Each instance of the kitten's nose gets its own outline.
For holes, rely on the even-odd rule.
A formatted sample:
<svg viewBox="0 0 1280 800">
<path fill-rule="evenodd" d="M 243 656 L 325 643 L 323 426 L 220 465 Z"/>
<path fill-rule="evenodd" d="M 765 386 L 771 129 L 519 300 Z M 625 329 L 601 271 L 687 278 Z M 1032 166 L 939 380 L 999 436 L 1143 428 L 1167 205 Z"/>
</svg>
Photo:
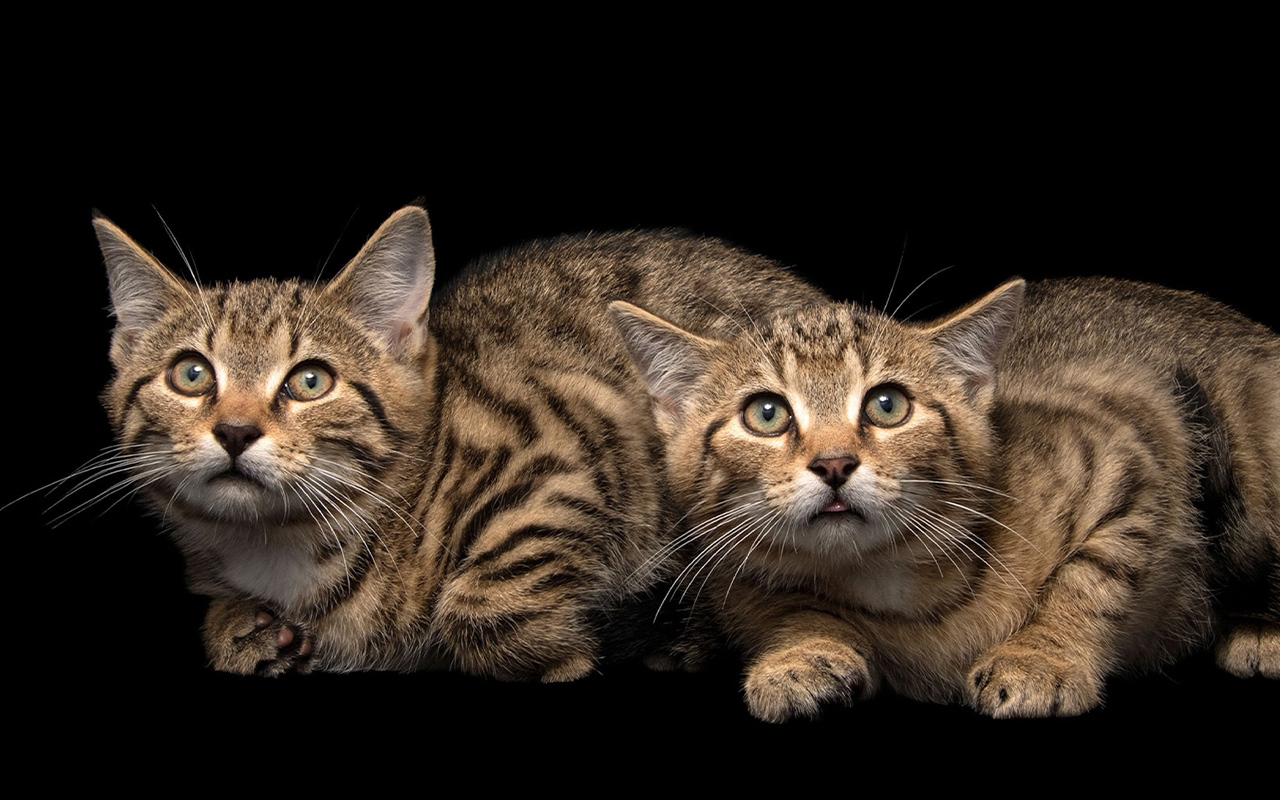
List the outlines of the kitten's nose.
<svg viewBox="0 0 1280 800">
<path fill-rule="evenodd" d="M 858 467 L 859 461 L 850 455 L 828 458 L 818 458 L 811 462 L 808 469 L 819 476 L 825 482 L 833 488 L 840 487 Z"/>
<path fill-rule="evenodd" d="M 264 434 L 257 426 L 220 423 L 214 427 L 212 432 L 215 437 L 231 457 L 233 461 L 251 444 Z"/>
</svg>

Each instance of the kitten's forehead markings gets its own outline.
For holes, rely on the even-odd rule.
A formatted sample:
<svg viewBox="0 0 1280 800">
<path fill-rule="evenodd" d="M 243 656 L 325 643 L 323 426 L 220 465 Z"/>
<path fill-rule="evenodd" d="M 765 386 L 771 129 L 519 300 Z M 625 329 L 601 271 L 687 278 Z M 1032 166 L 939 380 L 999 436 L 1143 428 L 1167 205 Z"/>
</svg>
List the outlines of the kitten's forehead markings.
<svg viewBox="0 0 1280 800">
<path fill-rule="evenodd" d="M 275 326 L 264 339 L 250 337 L 247 342 L 239 338 L 233 340 L 230 333 L 224 330 L 219 331 L 210 359 L 216 371 L 219 389 L 226 390 L 235 386 L 250 390 L 266 397 L 272 397 L 279 390 L 293 365 L 289 360 L 292 340 L 288 332 L 281 326 Z M 224 353 L 227 358 L 220 358 Z"/>
<path fill-rule="evenodd" d="M 803 385 L 801 379 L 799 363 L 793 350 L 788 349 L 784 355 L 781 379 L 779 383 L 780 391 L 787 399 L 792 411 L 794 422 L 798 429 L 802 431 L 810 427 L 812 420 L 812 414 L 802 392 L 795 390 Z"/>
<path fill-rule="evenodd" d="M 845 413 L 848 421 L 856 427 L 861 423 L 864 390 L 862 377 L 865 371 L 861 355 L 851 346 L 844 349 L 844 366 L 849 392 L 847 396 Z"/>
</svg>

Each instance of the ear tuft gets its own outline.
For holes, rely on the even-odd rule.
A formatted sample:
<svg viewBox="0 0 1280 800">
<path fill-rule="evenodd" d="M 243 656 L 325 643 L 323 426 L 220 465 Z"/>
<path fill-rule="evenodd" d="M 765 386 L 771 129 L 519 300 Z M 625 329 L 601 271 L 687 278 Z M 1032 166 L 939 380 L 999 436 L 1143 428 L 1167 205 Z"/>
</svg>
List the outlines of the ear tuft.
<svg viewBox="0 0 1280 800">
<path fill-rule="evenodd" d="M 117 321 L 112 344 L 112 359 L 118 363 L 125 358 L 144 331 L 156 323 L 174 306 L 191 299 L 195 293 L 195 287 L 177 278 L 155 258 L 131 239 L 125 232 L 105 217 L 95 213 L 93 223 L 107 271 L 112 312 Z"/>
<path fill-rule="evenodd" d="M 608 307 L 622 335 L 623 341 L 646 384 L 654 403 L 656 417 L 661 428 L 665 430 L 681 421 L 696 384 L 708 370 L 713 342 L 690 333 L 630 303 L 615 300 Z"/>
<path fill-rule="evenodd" d="M 425 342 L 428 308 L 434 281 L 435 264 L 430 225 L 426 211 L 418 206 L 406 206 L 387 219 L 326 289 L 342 297 L 354 310 L 365 326 L 383 335 L 389 349 L 399 357 L 417 353 Z"/>
<path fill-rule="evenodd" d="M 936 343 L 948 358 L 966 377 L 966 390 L 972 400 L 987 403 L 994 391 L 996 379 L 996 363 L 1021 308 L 1026 285 L 1023 279 L 1013 279 L 930 329 Z"/>
</svg>

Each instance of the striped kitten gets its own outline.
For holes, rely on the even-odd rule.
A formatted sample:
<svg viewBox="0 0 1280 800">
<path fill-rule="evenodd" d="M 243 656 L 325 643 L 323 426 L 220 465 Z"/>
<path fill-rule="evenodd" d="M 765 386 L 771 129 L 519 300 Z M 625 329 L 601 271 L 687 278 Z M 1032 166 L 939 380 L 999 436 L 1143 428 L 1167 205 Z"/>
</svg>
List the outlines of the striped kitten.
<svg viewBox="0 0 1280 800">
<path fill-rule="evenodd" d="M 279 674 L 285 671 L 448 668 L 511 679 L 573 680 L 610 655 L 615 631 L 601 623 L 650 593 L 662 573 L 637 569 L 658 550 L 676 521 L 661 500 L 668 489 L 652 466 L 662 449 L 649 414 L 635 407 L 646 394 L 605 308 L 612 298 L 638 302 L 709 336 L 727 336 L 769 307 L 818 299 L 818 293 L 772 263 L 717 242 L 669 232 L 577 236 L 533 244 L 489 258 L 432 299 L 434 261 L 428 218 L 422 208 L 406 207 L 389 218 L 338 276 L 322 287 L 295 280 L 261 280 L 202 288 L 176 277 L 104 217 L 93 221 L 106 262 L 116 325 L 110 351 L 116 373 L 103 396 L 118 439 L 118 454 L 98 467 L 103 477 L 128 470 L 118 491 L 139 489 L 185 556 L 191 590 L 211 598 L 203 636 L 214 668 L 235 673 Z"/>
<path fill-rule="evenodd" d="M 612 307 L 654 397 L 673 487 L 697 521 L 688 538 L 700 549 L 677 582 L 700 594 L 748 661 L 744 690 L 752 714 L 771 722 L 816 714 L 823 704 L 869 696 L 882 685 L 921 701 L 964 703 L 995 717 L 1080 714 L 1101 704 L 1108 675 L 1157 667 L 1216 638 L 1218 663 L 1234 675 L 1280 677 L 1280 345 L 1275 333 L 1204 297 L 1147 285 L 1096 279 L 1006 284 L 962 311 L 933 324 L 910 324 L 858 306 L 834 304 L 774 316 L 730 340 L 694 335 L 624 302 Z"/>
</svg>

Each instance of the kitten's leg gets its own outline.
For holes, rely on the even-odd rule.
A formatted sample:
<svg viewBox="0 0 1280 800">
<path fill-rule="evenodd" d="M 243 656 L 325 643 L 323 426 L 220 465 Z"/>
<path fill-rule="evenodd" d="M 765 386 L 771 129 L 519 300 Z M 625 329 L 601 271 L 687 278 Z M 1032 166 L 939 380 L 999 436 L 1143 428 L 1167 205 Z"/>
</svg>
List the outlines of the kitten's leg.
<svg viewBox="0 0 1280 800">
<path fill-rule="evenodd" d="M 313 633 L 282 619 L 261 605 L 237 598 L 221 597 L 213 599 L 207 612 L 202 633 L 207 653 L 214 668 L 225 672 L 274 676 L 290 671 L 304 673 L 310 671 L 310 659 L 315 650 Z"/>
<path fill-rule="evenodd" d="M 1095 532 L 1056 570 L 1041 592 L 1033 615 L 1018 632 L 977 659 L 968 676 L 968 694 L 974 709 L 994 717 L 1076 716 L 1101 705 L 1106 675 L 1112 670 L 1121 631 L 1138 631 L 1155 626 L 1134 619 L 1140 613 L 1139 588 L 1151 566 L 1141 555 L 1146 538 L 1142 531 L 1122 522 Z M 1173 590 L 1163 599 L 1172 608 L 1186 601 Z M 1033 538 L 1037 541 L 1052 541 L 1049 537 Z"/>
<path fill-rule="evenodd" d="M 1257 584 L 1245 590 L 1250 599 L 1229 611 L 1228 628 L 1215 649 L 1218 666 L 1231 674 L 1243 678 L 1259 675 L 1269 679 L 1280 679 L 1280 520 L 1275 510 L 1280 499 L 1280 387 L 1280 369 L 1273 358 L 1270 363 L 1259 361 L 1254 374 L 1261 377 L 1252 402 L 1240 404 L 1239 408 L 1255 426 L 1242 424 L 1240 428 L 1253 432 L 1235 446 L 1247 448 L 1240 456 L 1243 469 L 1235 473 L 1237 481 L 1233 488 L 1242 495 L 1244 515 L 1228 529 L 1227 557 L 1234 575 L 1249 575 L 1258 570 Z M 1258 454 L 1249 454 L 1248 449 L 1259 448 Z"/>
<path fill-rule="evenodd" d="M 1256 608 L 1265 609 L 1259 612 L 1238 612 L 1229 617 L 1226 631 L 1217 644 L 1215 654 L 1220 668 L 1237 677 L 1248 678 L 1258 675 L 1271 679 L 1280 679 L 1280 562 L 1275 561 L 1280 558 L 1280 524 L 1272 522 L 1270 530 L 1271 544 L 1262 551 L 1271 554 L 1272 562 L 1263 580 L 1262 597 L 1252 604 Z"/>
<path fill-rule="evenodd" d="M 868 652 L 857 632 L 844 620 L 818 609 L 796 597 L 769 593 L 743 586 L 734 588 L 735 601 L 725 606 L 730 636 L 749 654 L 744 685 L 745 698 L 752 715 L 765 721 L 782 722 L 795 717 L 816 717 L 824 706 L 838 704 L 847 706 L 874 693 L 876 683 L 864 652 Z"/>
<path fill-rule="evenodd" d="M 992 551 L 1015 570 L 1032 607 L 1023 627 L 979 657 L 970 670 L 965 690 L 974 709 L 994 717 L 1072 716 L 1084 713 L 1102 704 L 1106 678 L 1119 667 L 1154 667 L 1192 650 L 1209 636 L 1212 613 L 1206 578 L 1208 560 L 1197 508 L 1176 487 L 1192 483 L 1194 470 L 1186 464 L 1185 427 L 1177 410 L 1107 397 L 1101 408 L 1126 410 L 1110 419 L 1055 406 L 1052 414 L 1028 405 L 1004 433 L 1009 442 L 999 482 L 1019 498 L 997 513 L 1003 525 L 993 533 Z"/>
<path fill-rule="evenodd" d="M 467 568 L 446 583 L 437 603 L 433 620 L 433 638 L 452 654 L 459 668 L 469 673 L 509 680 L 539 679 L 545 682 L 573 681 L 592 673 L 598 660 L 598 641 L 589 621 L 590 593 L 576 576 L 556 568 L 557 559 L 550 554 L 544 559 L 533 558 L 510 563 L 505 560 Z"/>
</svg>

